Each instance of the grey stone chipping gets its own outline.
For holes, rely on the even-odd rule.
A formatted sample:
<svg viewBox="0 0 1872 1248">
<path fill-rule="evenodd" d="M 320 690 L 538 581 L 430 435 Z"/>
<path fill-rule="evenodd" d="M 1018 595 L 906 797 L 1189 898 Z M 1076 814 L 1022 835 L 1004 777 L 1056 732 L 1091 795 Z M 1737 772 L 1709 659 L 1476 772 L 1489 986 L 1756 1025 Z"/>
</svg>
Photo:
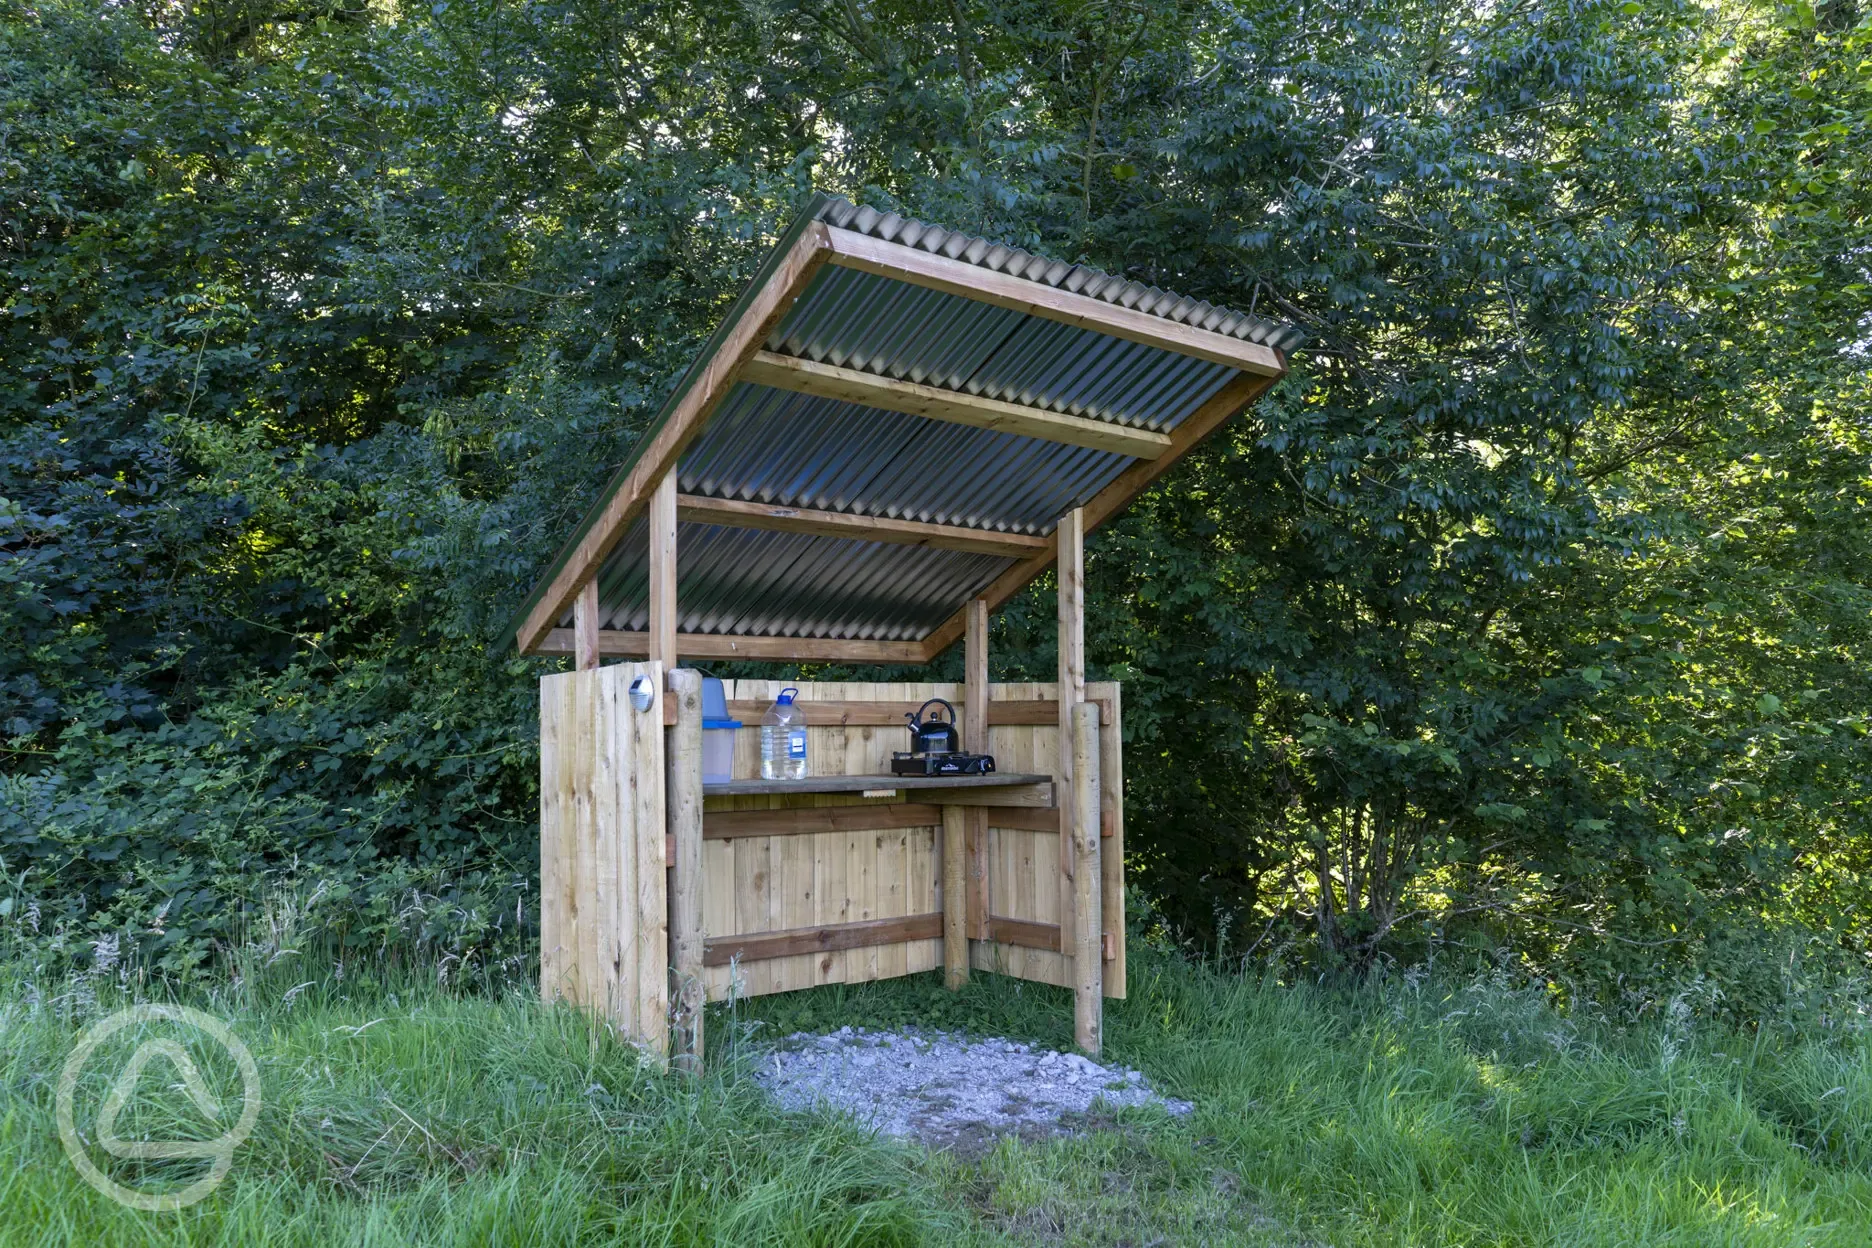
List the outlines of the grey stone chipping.
<svg viewBox="0 0 1872 1248">
<path fill-rule="evenodd" d="M 1118 1109 L 1155 1105 L 1178 1117 L 1192 1112 L 1192 1104 L 1156 1093 L 1138 1070 L 1103 1065 L 1078 1054 L 1055 1052 L 1000 1038 L 974 1039 L 942 1032 L 883 1032 L 847 1027 L 828 1035 L 795 1033 L 762 1060 L 754 1076 L 784 1109 L 795 1111 L 821 1106 L 841 1110 L 883 1134 L 917 1140 L 935 1147 L 977 1151 L 1006 1135 L 1032 1139 L 1081 1130 L 1088 1115 Z"/>
</svg>

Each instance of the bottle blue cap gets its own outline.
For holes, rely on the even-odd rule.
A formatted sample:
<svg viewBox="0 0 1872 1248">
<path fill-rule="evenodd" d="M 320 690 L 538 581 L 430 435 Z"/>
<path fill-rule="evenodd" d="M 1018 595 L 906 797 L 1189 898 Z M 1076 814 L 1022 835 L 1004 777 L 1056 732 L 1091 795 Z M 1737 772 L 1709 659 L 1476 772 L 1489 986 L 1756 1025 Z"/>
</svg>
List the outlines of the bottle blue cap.
<svg viewBox="0 0 1872 1248">
<path fill-rule="evenodd" d="M 797 688 L 789 687 L 781 691 L 777 700 L 777 705 L 791 705 L 798 694 Z"/>
</svg>

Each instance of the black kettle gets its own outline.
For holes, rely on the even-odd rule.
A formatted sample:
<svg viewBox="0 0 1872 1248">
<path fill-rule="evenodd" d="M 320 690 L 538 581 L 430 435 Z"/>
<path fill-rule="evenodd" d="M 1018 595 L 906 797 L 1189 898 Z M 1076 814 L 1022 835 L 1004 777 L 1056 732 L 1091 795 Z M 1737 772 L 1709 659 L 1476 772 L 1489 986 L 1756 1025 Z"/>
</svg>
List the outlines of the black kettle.
<svg viewBox="0 0 1872 1248">
<path fill-rule="evenodd" d="M 960 751 L 959 735 L 956 725 L 956 713 L 952 705 L 941 698 L 926 701 L 915 714 L 905 714 L 912 741 L 911 752 L 919 755 Z M 934 706 L 939 706 L 948 711 L 948 721 L 922 718 Z"/>
</svg>

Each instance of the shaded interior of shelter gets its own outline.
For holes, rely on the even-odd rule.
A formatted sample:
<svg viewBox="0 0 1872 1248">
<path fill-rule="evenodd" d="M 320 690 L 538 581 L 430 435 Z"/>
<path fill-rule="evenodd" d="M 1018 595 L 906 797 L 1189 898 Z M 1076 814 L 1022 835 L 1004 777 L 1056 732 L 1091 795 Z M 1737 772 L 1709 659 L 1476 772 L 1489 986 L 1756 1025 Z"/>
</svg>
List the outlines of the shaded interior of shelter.
<svg viewBox="0 0 1872 1248">
<path fill-rule="evenodd" d="M 1050 534 L 1062 514 L 1084 504 L 1137 461 L 1121 454 L 939 421 L 745 382 L 733 387 L 678 464 L 682 494 L 1033 535 Z M 1088 419 L 1169 433 L 1237 374 L 1225 366 L 855 270 L 827 266 L 764 344 L 769 351 Z M 678 525 L 678 630 L 685 633 L 918 641 L 1014 564 L 1008 557 L 832 537 L 686 523 Z M 602 629 L 640 632 L 648 620 L 647 525 L 638 519 L 597 575 Z"/>
</svg>

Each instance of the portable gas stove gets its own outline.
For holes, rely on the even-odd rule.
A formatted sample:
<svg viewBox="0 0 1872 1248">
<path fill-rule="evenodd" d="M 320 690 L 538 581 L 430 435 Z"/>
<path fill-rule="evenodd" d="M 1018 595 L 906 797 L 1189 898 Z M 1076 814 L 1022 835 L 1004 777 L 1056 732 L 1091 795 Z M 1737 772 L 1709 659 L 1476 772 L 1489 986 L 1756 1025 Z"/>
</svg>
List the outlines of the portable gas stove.
<svg viewBox="0 0 1872 1248">
<path fill-rule="evenodd" d="M 992 755 L 953 751 L 934 751 L 930 752 L 894 752 L 891 761 L 891 771 L 893 775 L 914 776 L 980 775 L 993 773 L 996 769 Z"/>
</svg>

